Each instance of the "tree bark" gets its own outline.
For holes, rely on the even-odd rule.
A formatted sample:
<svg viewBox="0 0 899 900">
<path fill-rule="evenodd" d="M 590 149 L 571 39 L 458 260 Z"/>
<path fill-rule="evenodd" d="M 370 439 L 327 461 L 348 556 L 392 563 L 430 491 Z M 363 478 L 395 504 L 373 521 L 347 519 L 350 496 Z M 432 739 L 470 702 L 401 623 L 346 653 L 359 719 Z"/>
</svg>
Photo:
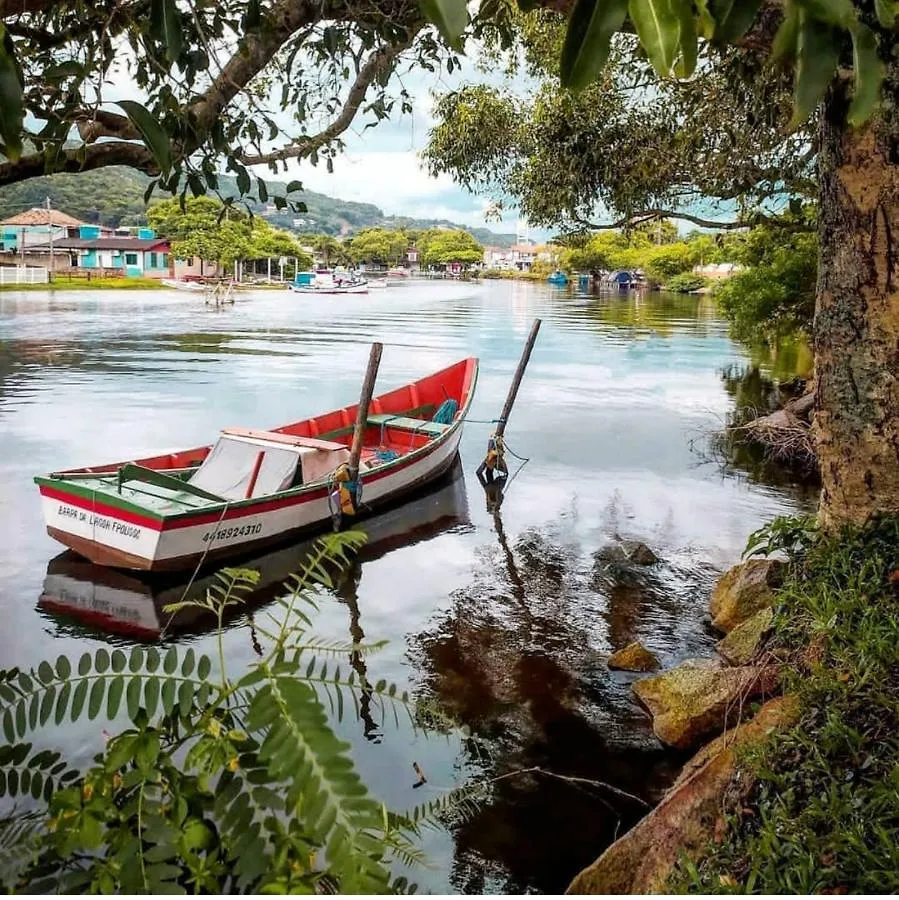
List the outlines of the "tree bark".
<svg viewBox="0 0 899 900">
<path fill-rule="evenodd" d="M 814 330 L 816 369 L 815 423 L 823 488 L 819 507 L 822 526 L 832 530 L 845 523 L 860 524 L 878 512 L 899 513 L 899 111 L 896 99 L 899 95 L 899 41 L 888 35 L 881 53 L 889 64 L 883 112 L 861 129 L 851 129 L 846 122 L 848 91 L 845 83 L 831 87 L 821 119 L 819 169 L 821 185 L 819 216 L 820 257 Z"/>
</svg>

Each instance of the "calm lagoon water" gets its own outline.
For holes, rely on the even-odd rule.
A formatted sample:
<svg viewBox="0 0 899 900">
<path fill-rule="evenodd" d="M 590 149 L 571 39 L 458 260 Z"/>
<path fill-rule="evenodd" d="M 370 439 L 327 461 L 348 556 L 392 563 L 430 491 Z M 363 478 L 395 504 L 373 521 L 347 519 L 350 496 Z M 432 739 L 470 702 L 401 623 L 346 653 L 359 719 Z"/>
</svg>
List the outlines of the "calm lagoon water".
<svg viewBox="0 0 899 900">
<path fill-rule="evenodd" d="M 370 546 L 325 603 L 315 629 L 327 638 L 388 639 L 387 649 L 365 661 L 371 682 L 384 678 L 439 706 L 472 731 L 472 739 L 422 737 L 374 706 L 338 724 L 365 778 L 379 797 L 398 810 L 436 797 L 449 788 L 499 776 L 488 801 L 426 834 L 424 844 L 434 867 L 413 875 L 424 890 L 454 892 L 557 892 L 639 815 L 640 806 L 603 790 L 533 772 L 533 768 L 610 783 L 652 803 L 676 773 L 680 760 L 662 750 L 629 690 L 633 676 L 607 671 L 605 657 L 638 638 L 668 663 L 709 651 L 716 641 L 703 619 L 715 574 L 737 561 L 750 531 L 777 514 L 791 513 L 807 502 L 792 488 L 767 488 L 694 452 L 704 433 L 721 425 L 733 405 L 721 373 L 748 360 L 705 297 L 588 298 L 529 283 L 416 283 L 358 297 L 310 298 L 277 291 L 242 295 L 234 306 L 216 310 L 194 296 L 163 292 L 0 293 L 0 616 L 0 666 L 27 665 L 111 643 L 128 644 L 122 622 L 152 634 L 164 619 L 160 609 L 184 588 L 98 570 L 67 554 L 44 533 L 33 475 L 60 468 L 128 458 L 210 442 L 223 426 L 270 427 L 355 401 L 371 340 L 385 343 L 378 388 L 398 385 L 469 355 L 480 356 L 481 374 L 471 420 L 496 418 L 532 319 L 540 315 L 544 323 L 506 435 L 511 450 L 529 460 L 508 487 L 498 511 L 474 477 L 490 428 L 473 420 L 466 427 L 459 470 L 428 494 L 369 523 Z M 595 575 L 593 553 L 615 535 L 646 541 L 663 560 L 649 578 L 615 584 Z M 47 732 L 42 739 L 82 763 L 102 745 L 101 722 Z M 254 654 L 245 615 L 228 628 L 227 655 L 237 665 Z M 257 562 L 274 582 L 296 565 L 303 548 L 288 548 Z M 212 641 L 203 626 L 194 624 L 173 638 L 206 649 Z M 417 790 L 413 761 L 422 765 L 429 782 Z M 84 622 L 84 611 L 106 616 L 106 627 Z"/>
</svg>

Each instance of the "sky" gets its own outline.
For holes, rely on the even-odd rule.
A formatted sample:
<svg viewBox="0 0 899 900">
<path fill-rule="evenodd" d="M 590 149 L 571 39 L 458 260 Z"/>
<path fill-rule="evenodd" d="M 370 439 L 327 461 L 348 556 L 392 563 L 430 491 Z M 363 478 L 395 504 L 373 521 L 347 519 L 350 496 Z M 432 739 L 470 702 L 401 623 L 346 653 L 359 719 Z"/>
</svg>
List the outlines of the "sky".
<svg viewBox="0 0 899 900">
<path fill-rule="evenodd" d="M 374 127 L 363 130 L 366 121 L 361 115 L 344 135 L 346 150 L 334 163 L 334 173 L 328 173 L 323 163 L 314 166 L 307 162 L 290 161 L 286 176 L 279 173 L 278 180 L 299 179 L 307 189 L 342 199 L 376 204 L 388 215 L 446 219 L 463 225 L 485 227 L 501 232 L 516 233 L 519 222 L 515 210 L 505 211 L 502 219 L 487 221 L 484 216 L 492 198 L 475 196 L 454 183 L 449 176 L 430 177 L 418 156 L 427 143 L 428 132 L 433 123 L 434 94 L 453 89 L 467 81 L 489 81 L 470 61 L 463 61 L 462 71 L 450 75 L 419 70 L 402 76 L 403 87 L 413 96 L 414 113 L 402 116 L 397 114 Z M 530 236 L 542 240 L 547 233 L 531 229 Z M 271 171 L 259 166 L 259 175 L 271 177 Z"/>
</svg>

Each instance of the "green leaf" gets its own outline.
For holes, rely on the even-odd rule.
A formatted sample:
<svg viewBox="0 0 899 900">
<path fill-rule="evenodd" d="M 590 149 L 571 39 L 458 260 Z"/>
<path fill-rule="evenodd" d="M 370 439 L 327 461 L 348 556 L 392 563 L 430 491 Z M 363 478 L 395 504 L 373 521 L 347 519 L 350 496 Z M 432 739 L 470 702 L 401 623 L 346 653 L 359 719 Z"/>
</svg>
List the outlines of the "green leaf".
<svg viewBox="0 0 899 900">
<path fill-rule="evenodd" d="M 173 675 L 177 667 L 178 655 L 176 647 L 173 645 L 167 652 L 163 661 L 163 670 L 166 675 Z"/>
<path fill-rule="evenodd" d="M 709 11 L 715 21 L 714 40 L 723 43 L 731 43 L 738 39 L 747 31 L 754 21 L 762 0 L 709 0 Z"/>
<path fill-rule="evenodd" d="M 126 690 L 126 703 L 128 714 L 132 721 L 136 720 L 141 708 L 141 694 L 142 682 L 140 677 L 134 677 L 129 680 Z"/>
<path fill-rule="evenodd" d="M 15 163 L 20 159 L 22 151 L 22 138 L 25 112 L 23 94 L 23 84 L 13 42 L 4 25 L 0 22 L 0 136 L 4 145 L 3 150 L 9 161 Z"/>
<path fill-rule="evenodd" d="M 71 720 L 74 722 L 79 719 L 83 709 L 89 686 L 88 680 L 83 680 L 76 685 L 73 695 L 71 710 Z"/>
<path fill-rule="evenodd" d="M 160 655 L 158 651 L 155 647 L 151 647 L 146 654 L 145 665 L 148 672 L 153 673 L 158 669 L 160 661 Z"/>
<path fill-rule="evenodd" d="M 78 669 L 78 675 L 85 676 L 90 672 L 92 667 L 92 656 L 88 653 L 83 653 L 79 660 Z"/>
<path fill-rule="evenodd" d="M 419 7 L 427 19 L 433 23 L 449 45 L 459 52 L 463 51 L 462 36 L 469 21 L 468 11 L 465 0 L 419 0 Z"/>
<path fill-rule="evenodd" d="M 62 686 L 57 699 L 54 721 L 57 726 L 61 725 L 68 709 L 69 698 L 71 694 L 72 688 L 70 683 L 67 683 Z"/>
<path fill-rule="evenodd" d="M 95 719 L 99 713 L 105 693 L 105 681 L 102 679 L 97 679 L 92 686 L 88 703 L 88 719 L 91 720 Z"/>
<path fill-rule="evenodd" d="M 678 16 L 680 21 L 680 57 L 675 66 L 675 74 L 680 78 L 689 78 L 695 70 L 698 53 L 698 38 L 695 19 L 693 14 L 692 5 L 688 0 L 678 0 L 677 7 Z"/>
<path fill-rule="evenodd" d="M 657 73 L 664 78 L 670 75 L 679 46 L 680 36 L 680 22 L 673 3 L 669 0 L 630 0 L 629 5 L 630 18 L 635 27 L 642 46 Z"/>
<path fill-rule="evenodd" d="M 839 34 L 830 26 L 808 16 L 805 11 L 801 9 L 797 45 L 797 58 L 794 79 L 794 108 L 790 128 L 795 129 L 810 117 L 823 97 L 834 75 L 839 57 Z"/>
<path fill-rule="evenodd" d="M 877 40 L 873 31 L 864 25 L 858 24 L 852 31 L 853 47 L 853 60 L 855 87 L 852 101 L 849 109 L 848 121 L 854 128 L 863 124 L 874 114 L 880 103 L 881 89 L 886 73 L 885 67 L 878 54 Z"/>
<path fill-rule="evenodd" d="M 156 712 L 159 698 L 159 681 L 155 678 L 151 678 L 146 681 L 144 692 L 144 705 L 148 718 L 152 719 Z"/>
<path fill-rule="evenodd" d="M 43 661 L 39 664 L 37 672 L 39 680 L 45 685 L 54 679 L 54 673 L 53 669 L 49 663 L 45 661 Z"/>
<path fill-rule="evenodd" d="M 129 670 L 133 673 L 137 673 L 142 668 L 144 655 L 142 648 L 136 646 L 132 648 L 129 659 Z"/>
<path fill-rule="evenodd" d="M 120 675 L 110 681 L 107 699 L 107 718 L 114 719 L 118 713 L 119 708 L 124 690 L 125 681 L 123 676 Z"/>
<path fill-rule="evenodd" d="M 120 673 L 125 670 L 127 663 L 127 658 L 121 650 L 115 649 L 111 656 L 111 667 L 113 672 Z"/>
<path fill-rule="evenodd" d="M 786 0 L 784 10 L 784 18 L 775 35 L 770 55 L 771 62 L 789 61 L 795 58 L 798 40 L 799 16 L 799 10 L 796 3 Z"/>
<path fill-rule="evenodd" d="M 560 74 L 563 85 L 576 89 L 584 87 L 600 76 L 608 57 L 612 35 L 621 28 L 627 13 L 627 0 L 577 0 L 572 10 L 561 55 Z"/>
<path fill-rule="evenodd" d="M 189 714 L 193 700 L 193 685 L 188 681 L 183 681 L 180 686 L 178 693 L 178 703 L 180 715 L 184 718 Z"/>
<path fill-rule="evenodd" d="M 875 0 L 875 8 L 878 20 L 883 27 L 890 29 L 897 27 L 897 19 L 899 19 L 899 3 L 894 0 Z"/>
<path fill-rule="evenodd" d="M 289 194 L 298 191 L 302 191 L 303 187 L 301 182 L 297 180 L 293 180 L 288 183 L 286 187 L 286 193 Z"/>
<path fill-rule="evenodd" d="M 161 696 L 163 710 L 166 716 L 171 715 L 175 705 L 177 685 L 176 681 L 169 679 L 164 682 L 162 687 Z"/>
<path fill-rule="evenodd" d="M 54 705 L 56 698 L 56 687 L 51 685 L 45 692 L 40 708 L 39 719 L 41 726 L 45 725 L 49 719 L 53 711 Z"/>
<path fill-rule="evenodd" d="M 181 19 L 175 0 L 151 0 L 150 7 L 150 22 L 151 32 L 157 41 L 165 45 L 166 57 L 170 62 L 174 62 L 180 57 L 183 47 L 183 31 Z"/>
<path fill-rule="evenodd" d="M 4 736 L 8 743 L 12 743 L 16 740 L 16 735 L 13 720 L 13 715 L 11 709 L 7 708 L 4 713 L 2 726 Z"/>
<path fill-rule="evenodd" d="M 172 151 L 170 138 L 159 123 L 144 106 L 134 101 L 123 100 L 117 102 L 131 121 L 140 132 L 147 146 L 165 176 L 170 172 L 172 165 Z"/>
<path fill-rule="evenodd" d="M 109 668 L 110 658 L 108 651 L 105 648 L 101 648 L 96 651 L 94 663 L 96 672 L 102 674 Z"/>
<path fill-rule="evenodd" d="M 848 28 L 854 21 L 856 17 L 855 9 L 851 0 L 798 0 L 811 16 L 823 22 Z"/>
<path fill-rule="evenodd" d="M 195 653 L 192 647 L 187 649 L 182 663 L 181 672 L 182 676 L 186 678 L 192 674 L 195 664 Z"/>
<path fill-rule="evenodd" d="M 71 665 L 67 657 L 63 655 L 60 655 L 57 660 L 56 665 L 56 671 L 57 675 L 60 680 L 65 680 L 69 678 L 71 674 Z"/>
<path fill-rule="evenodd" d="M 202 655 L 199 660 L 197 671 L 197 677 L 201 680 L 205 680 L 211 672 L 211 661 L 209 657 L 205 655 Z"/>
</svg>

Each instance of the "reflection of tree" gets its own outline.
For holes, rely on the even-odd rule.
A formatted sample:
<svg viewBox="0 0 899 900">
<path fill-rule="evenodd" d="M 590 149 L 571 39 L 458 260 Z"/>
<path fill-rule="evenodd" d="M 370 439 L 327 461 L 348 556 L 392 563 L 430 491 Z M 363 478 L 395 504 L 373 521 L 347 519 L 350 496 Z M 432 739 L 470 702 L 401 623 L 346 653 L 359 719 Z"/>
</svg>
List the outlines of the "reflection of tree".
<svg viewBox="0 0 899 900">
<path fill-rule="evenodd" d="M 577 591 L 568 589 L 578 559 L 537 530 L 528 531 L 511 546 L 494 506 L 498 548 L 487 556 L 471 587 L 455 594 L 446 617 L 412 639 L 410 652 L 420 676 L 419 692 L 437 702 L 448 715 L 472 730 L 473 740 L 465 749 L 466 762 L 490 779 L 534 766 L 559 774 L 606 782 L 642 797 L 652 798 L 673 772 L 673 764 L 647 733 L 643 716 L 605 668 L 599 674 L 590 644 L 590 622 L 578 615 Z M 590 784 L 573 784 L 533 772 L 493 782 L 490 799 L 471 818 L 454 826 L 455 852 L 451 882 L 459 892 L 540 890 L 554 892 L 563 890 L 571 877 L 641 815 L 640 805 Z"/>
<path fill-rule="evenodd" d="M 663 337 L 685 332 L 704 334 L 717 327 L 715 309 L 695 297 L 687 295 L 660 293 L 631 293 L 622 295 L 616 294 L 598 296 L 593 303 L 575 305 L 568 309 L 569 315 L 581 317 L 598 326 L 614 326 L 618 329 L 629 329 L 633 331 L 651 331 Z"/>
</svg>

